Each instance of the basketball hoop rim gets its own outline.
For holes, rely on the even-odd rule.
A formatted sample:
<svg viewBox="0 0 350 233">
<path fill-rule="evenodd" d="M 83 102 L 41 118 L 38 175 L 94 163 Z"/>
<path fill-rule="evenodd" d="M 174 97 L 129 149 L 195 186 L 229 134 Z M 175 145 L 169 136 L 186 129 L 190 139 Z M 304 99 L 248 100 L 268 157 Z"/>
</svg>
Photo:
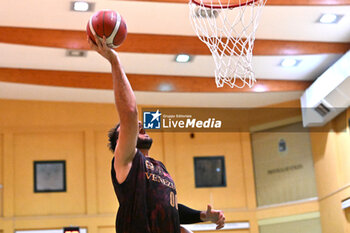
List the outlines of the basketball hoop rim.
<svg viewBox="0 0 350 233">
<path fill-rule="evenodd" d="M 230 9 L 239 7 L 243 5 L 248 5 L 258 1 L 260 0 L 252 0 L 248 1 L 244 4 L 234 4 L 226 6 L 219 5 L 215 5 L 201 4 L 202 3 L 195 1 L 197 0 L 191 0 L 189 1 L 199 6 L 203 6 L 210 9 L 220 9 L 225 8 Z"/>
</svg>

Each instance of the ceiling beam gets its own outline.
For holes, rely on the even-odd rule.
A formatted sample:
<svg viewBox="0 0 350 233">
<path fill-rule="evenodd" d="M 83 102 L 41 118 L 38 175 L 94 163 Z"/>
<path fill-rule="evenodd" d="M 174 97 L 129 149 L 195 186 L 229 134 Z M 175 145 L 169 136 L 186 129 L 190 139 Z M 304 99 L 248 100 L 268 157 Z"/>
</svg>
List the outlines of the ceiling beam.
<svg viewBox="0 0 350 233">
<path fill-rule="evenodd" d="M 350 0 L 267 0 L 266 5 L 270 5 L 274 6 L 278 5 L 279 6 L 322 6 L 343 5 L 350 5 Z M 135 0 L 133 1 L 150 2 L 155 2 L 174 3 L 181 3 L 186 4 L 190 1 L 188 0 Z M 131 0 L 127 0 L 125 1 L 129 1 Z"/>
<path fill-rule="evenodd" d="M 90 49 L 86 39 L 86 31 L 48 29 L 9 27 L 0 27 L 0 42 L 5 43 L 50 47 L 69 49 L 86 50 Z M 119 52 L 141 53 L 170 54 L 187 53 L 193 55 L 210 55 L 209 49 L 195 36 L 156 35 L 150 34 L 141 34 L 129 33 L 126 40 L 118 49 Z M 343 54 L 350 49 L 350 43 L 320 42 L 296 41 L 272 40 L 255 40 L 253 55 L 295 55 L 318 54 Z"/>
<path fill-rule="evenodd" d="M 274 80 L 267 80 L 259 79 L 253 88 L 231 88 L 225 85 L 222 89 L 216 87 L 214 78 L 207 78 L 187 76 L 188 77 L 178 76 L 144 75 L 136 74 L 127 74 L 129 80 L 132 86 L 135 91 L 146 91 L 159 92 L 163 88 L 170 92 L 242 92 L 265 92 L 298 91 L 302 91 L 311 85 L 312 81 L 296 81 Z M 112 89 L 112 79 L 110 73 L 82 72 L 45 70 L 23 69 L 7 68 L 0 68 L 0 81 L 27 84 L 65 87 L 103 89 L 110 90 Z"/>
</svg>

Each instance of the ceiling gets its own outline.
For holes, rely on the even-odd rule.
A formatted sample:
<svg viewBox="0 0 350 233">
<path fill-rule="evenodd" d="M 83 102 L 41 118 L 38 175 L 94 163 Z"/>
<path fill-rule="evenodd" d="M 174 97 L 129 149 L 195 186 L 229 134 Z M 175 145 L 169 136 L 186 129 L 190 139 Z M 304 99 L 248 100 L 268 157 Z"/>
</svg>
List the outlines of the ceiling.
<svg viewBox="0 0 350 233">
<path fill-rule="evenodd" d="M 136 93 L 138 104 L 151 105 L 217 107 L 253 107 L 274 104 L 281 102 L 298 99 L 308 86 L 350 49 L 350 0 L 268 0 L 263 10 L 256 36 L 252 62 L 257 82 L 254 87 L 241 89 L 228 87 L 216 88 L 214 78 L 214 62 L 208 49 L 196 36 L 190 22 L 188 5 L 185 0 L 142 0 L 136 1 L 96 0 L 94 10 L 111 9 L 118 11 L 126 21 L 128 29 L 127 40 L 118 49 L 124 68 Z M 22 99 L 35 100 L 113 103 L 112 83 L 109 64 L 95 52 L 91 51 L 86 41 L 85 29 L 89 18 L 94 12 L 74 12 L 70 10 L 71 0 L 30 0 L 26 1 L 14 0 L 0 0 L 0 99 Z M 321 24 L 316 22 L 322 13 L 334 13 L 343 15 L 338 24 Z M 279 65 L 284 57 L 293 57 L 301 61 L 297 67 L 283 68 Z M 183 64 L 175 63 L 174 58 L 177 53 L 188 53 L 194 57 L 190 63 Z M 85 57 L 66 57 L 67 49 L 88 51 Z"/>
</svg>

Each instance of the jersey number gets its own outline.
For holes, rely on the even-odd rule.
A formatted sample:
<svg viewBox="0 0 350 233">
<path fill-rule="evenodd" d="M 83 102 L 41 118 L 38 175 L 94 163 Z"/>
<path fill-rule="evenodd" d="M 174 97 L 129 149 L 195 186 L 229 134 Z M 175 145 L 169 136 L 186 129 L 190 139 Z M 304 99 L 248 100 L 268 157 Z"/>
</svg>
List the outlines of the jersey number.
<svg viewBox="0 0 350 233">
<path fill-rule="evenodd" d="M 178 208 L 177 198 L 176 194 L 173 193 L 175 192 L 170 192 L 170 204 L 171 206 L 176 208 L 177 210 Z"/>
</svg>

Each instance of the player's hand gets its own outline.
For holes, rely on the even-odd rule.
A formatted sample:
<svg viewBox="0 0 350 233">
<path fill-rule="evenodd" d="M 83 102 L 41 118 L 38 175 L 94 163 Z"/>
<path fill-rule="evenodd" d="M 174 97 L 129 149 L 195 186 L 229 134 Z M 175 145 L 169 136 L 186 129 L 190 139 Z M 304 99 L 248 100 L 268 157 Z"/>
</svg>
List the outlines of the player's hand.
<svg viewBox="0 0 350 233">
<path fill-rule="evenodd" d="M 207 211 L 205 212 L 203 211 L 201 215 L 201 220 L 206 221 L 211 221 L 211 222 L 216 224 L 217 226 L 216 228 L 217 230 L 223 228 L 225 223 L 225 217 L 223 211 L 219 210 L 217 210 L 213 209 L 211 205 L 208 205 L 207 207 Z"/>
<path fill-rule="evenodd" d="M 101 39 L 94 35 L 94 36 L 96 43 L 93 42 L 89 36 L 87 36 L 87 39 L 89 44 L 92 49 L 96 51 L 105 58 L 111 63 L 117 61 L 118 61 L 118 57 L 116 51 L 107 46 L 106 39 L 106 38 L 104 35 L 102 39 Z"/>
</svg>

